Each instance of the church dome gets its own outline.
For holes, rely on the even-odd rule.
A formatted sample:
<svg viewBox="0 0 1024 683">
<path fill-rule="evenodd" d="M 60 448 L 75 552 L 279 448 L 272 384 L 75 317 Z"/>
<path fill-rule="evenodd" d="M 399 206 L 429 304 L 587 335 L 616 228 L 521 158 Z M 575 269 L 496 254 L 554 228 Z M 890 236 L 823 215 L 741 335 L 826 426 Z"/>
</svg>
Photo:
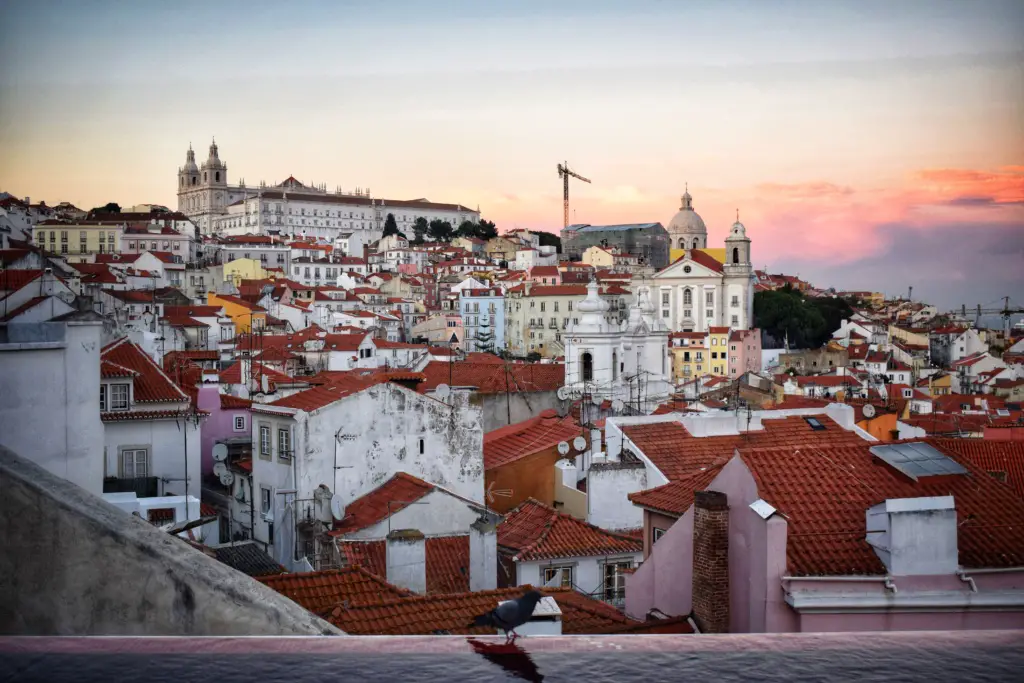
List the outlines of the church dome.
<svg viewBox="0 0 1024 683">
<path fill-rule="evenodd" d="M 666 227 L 667 232 L 674 237 L 697 235 L 706 236 L 707 230 L 704 221 L 694 210 L 692 204 L 692 197 L 687 190 L 681 197 L 681 207 Z"/>
<path fill-rule="evenodd" d="M 577 310 L 583 313 L 596 313 L 601 314 L 608 310 L 608 303 L 599 298 L 598 290 L 598 286 L 596 282 L 592 280 L 588 285 L 588 294 L 586 298 L 577 305 Z"/>
</svg>

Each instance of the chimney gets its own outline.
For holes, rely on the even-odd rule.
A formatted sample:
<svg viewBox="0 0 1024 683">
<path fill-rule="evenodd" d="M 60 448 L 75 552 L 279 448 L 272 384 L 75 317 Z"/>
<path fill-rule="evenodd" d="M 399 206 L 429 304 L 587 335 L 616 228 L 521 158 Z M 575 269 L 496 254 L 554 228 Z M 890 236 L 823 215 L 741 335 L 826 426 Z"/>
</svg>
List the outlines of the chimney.
<svg viewBox="0 0 1024 683">
<path fill-rule="evenodd" d="M 696 491 L 695 496 L 693 527 L 692 579 L 692 606 L 693 616 L 703 633 L 729 633 L 730 614 L 729 605 L 730 600 L 728 551 L 729 541 L 729 512 L 726 494 L 714 491 Z"/>
<path fill-rule="evenodd" d="M 421 531 L 413 529 L 392 530 L 387 536 L 386 543 L 386 578 L 388 582 L 420 594 L 426 594 L 426 571 L 425 538 Z"/>
<path fill-rule="evenodd" d="M 958 567 L 957 518 L 953 496 L 889 499 L 868 509 L 866 515 L 866 540 L 885 565 L 888 572 L 894 575 L 927 575 L 954 574 Z"/>
<path fill-rule="evenodd" d="M 470 526 L 470 565 L 469 588 L 472 592 L 497 589 L 497 567 L 498 563 L 497 550 L 496 524 L 488 516 L 482 516 Z"/>
</svg>

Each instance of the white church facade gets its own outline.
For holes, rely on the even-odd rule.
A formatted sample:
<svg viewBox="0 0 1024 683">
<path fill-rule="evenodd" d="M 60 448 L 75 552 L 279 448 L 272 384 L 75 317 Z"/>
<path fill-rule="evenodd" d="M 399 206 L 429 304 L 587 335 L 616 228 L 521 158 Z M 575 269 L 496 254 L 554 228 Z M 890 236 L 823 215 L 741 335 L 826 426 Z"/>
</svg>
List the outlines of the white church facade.
<svg viewBox="0 0 1024 683">
<path fill-rule="evenodd" d="M 742 223 L 737 220 L 731 227 L 723 249 L 708 249 L 707 230 L 703 220 L 693 209 L 691 196 L 688 191 L 683 194 L 681 208 L 667 226 L 675 257 L 674 262 L 642 283 L 649 286 L 659 320 L 673 332 L 705 332 L 711 327 L 728 327 L 741 330 L 750 329 L 753 324 L 753 298 L 755 278 L 751 257 L 751 242 Z"/>
<path fill-rule="evenodd" d="M 658 317 L 656 309 L 650 299 L 650 289 L 645 286 L 638 287 L 628 319 L 619 324 L 609 322 L 606 316 L 608 304 L 600 298 L 597 283 L 592 281 L 588 286 L 588 295 L 577 307 L 580 316 L 565 336 L 565 386 L 573 395 L 590 397 L 594 402 L 611 401 L 613 411 L 620 413 L 624 411 L 649 414 L 668 398 L 673 389 L 671 378 L 671 360 L 668 349 L 669 330 Z"/>
<path fill-rule="evenodd" d="M 380 238 L 388 213 L 394 215 L 399 230 L 410 235 L 417 218 L 446 220 L 456 227 L 463 221 L 480 222 L 480 212 L 461 205 L 432 202 L 425 199 L 393 200 L 373 198 L 368 188 L 346 193 L 339 188 L 332 192 L 324 185 L 306 185 L 292 177 L 276 185 L 248 186 L 243 182 L 234 185 L 228 184 L 228 167 L 220 158 L 215 140 L 209 147 L 208 158 L 199 166 L 191 146 L 187 152 L 185 165 L 178 170 L 178 210 L 190 217 L 203 234 L 234 235 L 275 233 L 312 236 L 333 240 L 345 233 L 366 231 L 364 243 Z"/>
</svg>

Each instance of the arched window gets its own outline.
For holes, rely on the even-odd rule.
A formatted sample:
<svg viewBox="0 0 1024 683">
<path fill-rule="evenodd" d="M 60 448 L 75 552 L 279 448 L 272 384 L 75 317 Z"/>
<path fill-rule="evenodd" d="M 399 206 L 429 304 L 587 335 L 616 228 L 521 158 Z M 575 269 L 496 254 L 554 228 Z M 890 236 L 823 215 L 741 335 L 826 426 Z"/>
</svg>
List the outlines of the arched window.
<svg viewBox="0 0 1024 683">
<path fill-rule="evenodd" d="M 683 297 L 683 301 L 684 305 L 692 305 L 692 289 L 688 288 L 684 290 Z"/>
<path fill-rule="evenodd" d="M 191 183 L 193 186 L 197 184 L 197 176 L 193 176 L 192 179 L 192 183 Z"/>
<path fill-rule="evenodd" d="M 593 361 L 591 353 L 585 351 L 581 356 L 582 380 L 585 381 L 593 381 Z"/>
<path fill-rule="evenodd" d="M 203 179 L 204 183 L 207 182 L 208 176 L 207 172 L 204 172 L 203 175 Z"/>
<path fill-rule="evenodd" d="M 216 173 L 215 171 L 215 182 L 219 182 L 220 180 L 220 174 L 218 170 Z"/>
<path fill-rule="evenodd" d="M 697 249 L 699 245 L 698 239 L 695 238 L 693 241 L 693 249 Z"/>
<path fill-rule="evenodd" d="M 680 238 L 679 243 L 679 249 L 685 249 L 686 245 L 685 238 Z"/>
<path fill-rule="evenodd" d="M 739 249 L 734 247 L 733 250 L 733 261 L 732 259 L 733 264 L 738 264 L 740 263 L 739 258 Z"/>
<path fill-rule="evenodd" d="M 180 186 L 184 187 L 184 177 L 181 177 L 180 180 Z"/>
<path fill-rule="evenodd" d="M 612 376 L 613 380 L 617 378 L 618 374 L 618 368 L 617 351 L 613 350 L 612 355 Z"/>
</svg>

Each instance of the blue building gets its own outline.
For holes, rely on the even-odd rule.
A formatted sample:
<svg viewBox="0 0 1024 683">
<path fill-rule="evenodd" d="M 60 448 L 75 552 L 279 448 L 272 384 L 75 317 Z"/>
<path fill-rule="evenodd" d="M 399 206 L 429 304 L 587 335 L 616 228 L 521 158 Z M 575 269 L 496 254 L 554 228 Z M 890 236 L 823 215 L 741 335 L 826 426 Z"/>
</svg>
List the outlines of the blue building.
<svg viewBox="0 0 1024 683">
<path fill-rule="evenodd" d="M 505 316 L 504 297 L 500 288 L 466 289 L 461 291 L 459 301 L 459 309 L 465 333 L 464 349 L 468 352 L 477 351 L 496 352 L 505 348 Z"/>
</svg>

